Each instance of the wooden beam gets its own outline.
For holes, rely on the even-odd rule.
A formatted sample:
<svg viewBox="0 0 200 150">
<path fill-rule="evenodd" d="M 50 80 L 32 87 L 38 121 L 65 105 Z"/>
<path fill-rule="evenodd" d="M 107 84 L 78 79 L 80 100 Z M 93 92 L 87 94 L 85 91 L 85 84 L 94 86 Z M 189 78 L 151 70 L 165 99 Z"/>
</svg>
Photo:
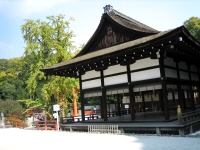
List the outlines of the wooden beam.
<svg viewBox="0 0 200 150">
<path fill-rule="evenodd" d="M 85 121 L 85 114 L 84 110 L 85 112 L 84 107 L 84 93 L 82 89 L 82 82 L 81 75 L 79 75 L 79 79 L 80 91 L 80 95 L 79 99 L 80 97 L 81 107 L 81 111 L 82 121 Z"/>
<path fill-rule="evenodd" d="M 191 107 L 191 111 L 194 111 L 195 110 L 194 101 L 194 93 L 192 87 L 191 76 L 190 65 L 188 65 L 188 71 L 190 84 L 189 85 L 190 101 L 191 105 L 190 103 Z"/>
<path fill-rule="evenodd" d="M 168 104 L 167 89 L 165 73 L 164 62 L 163 58 L 163 54 L 161 52 L 161 56 L 159 60 L 160 68 L 161 79 L 162 89 L 162 93 L 164 104 L 164 108 L 165 120 L 169 120 L 170 118 Z"/>
<path fill-rule="evenodd" d="M 133 91 L 133 85 L 131 83 L 131 78 L 130 69 L 130 65 L 127 65 L 127 71 L 128 85 L 129 92 L 130 102 L 130 106 L 131 116 L 131 120 L 135 120 L 135 97 Z"/>
<path fill-rule="evenodd" d="M 103 110 L 103 113 L 104 121 L 108 121 L 107 113 L 107 109 L 106 96 L 106 90 L 104 86 L 104 75 L 102 70 L 100 71 L 101 79 L 101 86 L 102 94 L 102 98 L 103 108 L 102 106 Z"/>
</svg>

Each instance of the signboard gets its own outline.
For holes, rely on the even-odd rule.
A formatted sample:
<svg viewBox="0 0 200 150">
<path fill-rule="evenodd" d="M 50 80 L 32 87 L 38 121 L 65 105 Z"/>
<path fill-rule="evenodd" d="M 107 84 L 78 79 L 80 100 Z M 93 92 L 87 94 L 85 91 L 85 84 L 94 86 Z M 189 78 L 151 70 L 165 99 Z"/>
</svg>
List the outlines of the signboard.
<svg viewBox="0 0 200 150">
<path fill-rule="evenodd" d="M 60 111 L 60 105 L 56 104 L 57 105 L 53 105 L 53 111 Z"/>
<path fill-rule="evenodd" d="M 129 105 L 126 104 L 125 107 L 127 110 L 129 107 Z"/>
</svg>

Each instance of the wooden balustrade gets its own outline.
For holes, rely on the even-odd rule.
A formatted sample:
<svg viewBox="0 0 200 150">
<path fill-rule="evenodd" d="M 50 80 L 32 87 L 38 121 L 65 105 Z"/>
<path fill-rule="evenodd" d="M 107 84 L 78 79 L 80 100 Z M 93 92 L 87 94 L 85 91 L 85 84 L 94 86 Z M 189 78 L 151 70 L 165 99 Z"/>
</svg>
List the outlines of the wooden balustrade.
<svg viewBox="0 0 200 150">
<path fill-rule="evenodd" d="M 78 122 L 82 121 L 82 117 L 80 116 L 74 116 L 70 117 L 62 117 L 61 120 L 62 125 L 63 124 L 67 123 Z M 85 115 L 85 120 L 90 120 L 99 119 L 100 117 L 100 115 L 98 114 L 92 114 L 88 115 Z"/>
<path fill-rule="evenodd" d="M 24 129 L 25 124 L 24 120 L 7 120 L 11 123 L 9 124 L 13 126 L 13 127 L 20 128 Z"/>
<path fill-rule="evenodd" d="M 200 110 L 196 111 L 194 111 L 189 113 L 183 114 L 182 119 L 184 124 L 185 123 L 189 121 L 192 121 L 198 118 L 200 118 Z"/>
<path fill-rule="evenodd" d="M 37 122 L 36 126 L 37 130 L 58 130 L 58 128 L 57 121 L 55 120 L 47 120 L 46 122 L 44 121 L 37 121 Z"/>
</svg>

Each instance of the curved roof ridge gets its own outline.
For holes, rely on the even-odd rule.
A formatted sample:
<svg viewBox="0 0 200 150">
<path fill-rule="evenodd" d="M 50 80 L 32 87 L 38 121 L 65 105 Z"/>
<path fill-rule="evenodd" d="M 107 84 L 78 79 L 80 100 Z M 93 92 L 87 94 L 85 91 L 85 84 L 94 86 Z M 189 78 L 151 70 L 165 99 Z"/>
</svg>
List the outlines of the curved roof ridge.
<svg viewBox="0 0 200 150">
<path fill-rule="evenodd" d="M 108 13 L 112 15 L 113 15 L 113 12 L 116 16 L 117 15 L 133 23 L 137 25 L 140 25 L 147 28 L 152 30 L 156 32 L 160 32 L 159 31 L 142 23 L 130 17 L 125 15 L 118 11 L 114 9 L 111 9 L 113 10 Z"/>
</svg>

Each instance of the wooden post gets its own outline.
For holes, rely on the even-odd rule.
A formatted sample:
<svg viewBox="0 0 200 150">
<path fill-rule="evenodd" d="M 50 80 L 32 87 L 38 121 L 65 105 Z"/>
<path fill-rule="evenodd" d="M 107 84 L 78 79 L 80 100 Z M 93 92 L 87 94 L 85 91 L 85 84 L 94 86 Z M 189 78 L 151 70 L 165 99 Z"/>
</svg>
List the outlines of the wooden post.
<svg viewBox="0 0 200 150">
<path fill-rule="evenodd" d="M 172 92 L 173 104 L 175 104 L 175 92 L 173 90 Z"/>
<path fill-rule="evenodd" d="M 178 87 L 178 103 L 180 106 L 183 112 L 184 112 L 185 108 L 184 110 L 184 103 L 183 105 L 184 101 L 183 103 L 184 98 L 183 100 L 184 95 L 182 94 L 181 83 L 180 75 L 179 68 L 179 64 L 178 66 L 179 61 L 175 61 L 176 63 L 177 74 L 178 80 L 177 89 Z"/>
<path fill-rule="evenodd" d="M 103 87 L 102 91 L 102 95 L 103 107 L 103 111 L 104 121 L 108 121 L 107 113 L 107 109 L 106 96 L 106 91 L 104 87 Z"/>
<path fill-rule="evenodd" d="M 128 84 L 129 94 L 130 102 L 130 106 L 131 120 L 135 120 L 135 97 L 133 91 L 133 85 L 131 83 L 131 78 L 130 69 L 130 65 L 127 65 L 127 72 Z"/>
<path fill-rule="evenodd" d="M 164 111 L 163 98 L 162 94 L 162 90 L 160 90 L 159 93 L 159 97 L 160 107 L 160 111 Z"/>
<path fill-rule="evenodd" d="M 190 84 L 189 85 L 190 99 L 191 110 L 194 111 L 195 110 L 194 101 L 194 93 L 192 87 L 192 82 L 191 75 L 190 66 L 188 63 L 188 69 Z"/>
<path fill-rule="evenodd" d="M 47 123 L 46 112 L 46 108 L 44 113 L 45 115 L 45 130 L 47 130 Z"/>
<path fill-rule="evenodd" d="M 121 95 L 117 94 L 117 114 L 115 115 L 120 116 L 121 116 L 120 105 L 120 96 Z"/>
<path fill-rule="evenodd" d="M 34 112 L 34 108 L 32 108 L 32 115 L 33 119 L 32 130 L 34 130 L 34 119 L 35 113 Z"/>
<path fill-rule="evenodd" d="M 182 114 L 180 105 L 178 105 L 177 108 L 177 112 L 178 122 L 179 124 L 183 124 L 182 118 Z"/>
<path fill-rule="evenodd" d="M 135 104 L 135 97 L 133 93 L 133 86 L 131 85 L 129 85 L 129 89 L 130 103 L 130 110 L 131 116 L 131 120 L 135 120 L 135 108 L 134 110 L 135 106 L 134 108 Z"/>
<path fill-rule="evenodd" d="M 84 94 L 82 88 L 82 84 L 81 75 L 79 75 L 79 80 L 80 90 L 80 94 L 81 108 L 81 113 L 82 121 L 85 121 L 85 115 L 84 102 Z"/>
<path fill-rule="evenodd" d="M 76 96 L 78 92 L 79 91 L 74 88 L 73 91 L 73 97 L 74 95 L 73 100 L 73 105 L 74 111 L 73 112 L 73 116 L 78 116 L 77 109 L 77 100 L 75 94 Z"/>
<path fill-rule="evenodd" d="M 101 95 L 100 99 L 101 111 L 101 118 L 104 118 L 104 114 L 103 109 L 104 111 L 103 104 L 103 97 Z"/>
<path fill-rule="evenodd" d="M 159 61 L 160 67 L 161 80 L 162 90 L 163 101 L 164 103 L 164 108 L 165 120 L 169 120 L 170 118 L 168 104 L 167 88 L 166 81 L 165 73 L 164 60 L 163 61 L 164 57 L 162 52 L 160 55 Z"/>
<path fill-rule="evenodd" d="M 143 112 L 147 111 L 145 109 L 145 101 L 144 92 L 142 92 L 142 106 Z"/>
<path fill-rule="evenodd" d="M 77 101 L 75 97 L 73 99 L 73 105 L 74 111 L 73 112 L 73 116 L 77 116 L 78 115 L 77 112 Z"/>
<path fill-rule="evenodd" d="M 104 75 L 102 70 L 100 71 L 101 79 L 101 83 L 102 97 L 103 111 L 103 115 L 104 121 L 108 121 L 107 113 L 107 109 L 106 96 L 106 90 L 104 86 Z"/>
<path fill-rule="evenodd" d="M 153 92 L 151 95 L 151 99 L 152 111 L 154 111 L 155 110 L 153 98 Z"/>
</svg>

